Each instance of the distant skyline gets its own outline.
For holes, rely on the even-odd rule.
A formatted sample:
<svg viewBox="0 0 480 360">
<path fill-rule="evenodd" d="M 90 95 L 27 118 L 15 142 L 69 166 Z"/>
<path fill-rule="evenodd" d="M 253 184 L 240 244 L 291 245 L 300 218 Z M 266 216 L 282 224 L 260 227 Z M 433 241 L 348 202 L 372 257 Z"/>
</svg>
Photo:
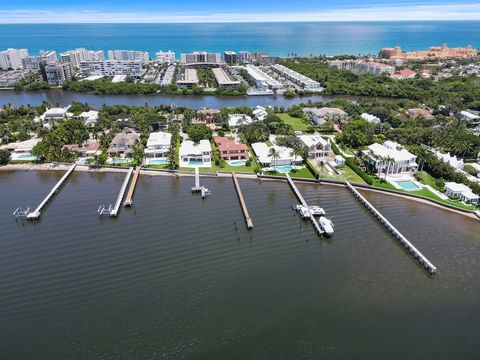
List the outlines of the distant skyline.
<svg viewBox="0 0 480 360">
<path fill-rule="evenodd" d="M 181 2 L 146 0 L 133 1 L 129 0 L 86 0 L 78 2 L 66 2 L 62 0 L 22 0 L 18 1 L 5 1 L 0 6 L 0 24 L 39 23 L 176 23 L 243 22 L 356 21 L 461 20 L 480 20 L 480 2 L 466 0 L 459 3 L 449 0 L 427 0 L 423 1 L 405 0 L 394 2 L 383 0 L 338 0 L 332 5 L 332 1 L 316 0 L 287 0 L 267 1 L 247 0 L 237 3 L 214 0 L 195 1 L 185 0 Z"/>
</svg>

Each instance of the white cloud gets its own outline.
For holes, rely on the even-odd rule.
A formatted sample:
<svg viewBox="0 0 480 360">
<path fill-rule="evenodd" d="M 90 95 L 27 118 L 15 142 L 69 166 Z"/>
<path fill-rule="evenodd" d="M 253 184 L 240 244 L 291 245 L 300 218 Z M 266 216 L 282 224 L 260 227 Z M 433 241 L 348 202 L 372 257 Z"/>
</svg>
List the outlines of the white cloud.
<svg viewBox="0 0 480 360">
<path fill-rule="evenodd" d="M 53 10 L 49 11 L 43 10 L 16 10 L 12 11 L 0 10 L 0 23 L 5 24 L 32 23 L 173 23 L 236 22 L 264 22 L 333 21 L 397 21 L 420 20 L 480 20 L 480 4 L 460 4 L 418 5 L 397 4 L 388 6 L 370 6 L 308 12 L 235 13 L 166 13 L 144 12 L 104 12 L 92 10 L 75 11 Z"/>
</svg>

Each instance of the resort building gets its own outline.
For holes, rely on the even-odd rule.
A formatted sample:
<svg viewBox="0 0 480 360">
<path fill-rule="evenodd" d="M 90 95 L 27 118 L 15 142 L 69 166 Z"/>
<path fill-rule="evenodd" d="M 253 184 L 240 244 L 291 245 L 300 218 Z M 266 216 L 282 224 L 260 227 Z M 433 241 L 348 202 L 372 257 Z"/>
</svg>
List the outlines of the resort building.
<svg viewBox="0 0 480 360">
<path fill-rule="evenodd" d="M 418 170 L 418 165 L 416 162 L 416 156 L 412 154 L 397 143 L 391 141 L 387 141 L 382 144 L 375 143 L 369 146 L 368 149 L 363 151 L 367 158 L 367 162 L 376 169 L 377 172 L 388 175 L 393 175 L 409 173 L 414 173 Z"/>
<path fill-rule="evenodd" d="M 361 74 L 382 75 L 384 74 L 391 75 L 395 74 L 395 66 L 378 62 L 359 60 L 335 60 L 327 62 L 330 67 L 336 67 L 342 70 L 347 70 L 357 74 Z"/>
<path fill-rule="evenodd" d="M 162 64 L 166 64 L 170 65 L 174 63 L 175 63 L 176 59 L 175 52 L 173 52 L 170 50 L 169 50 L 165 52 L 160 50 L 156 54 L 156 59 L 157 63 Z"/>
<path fill-rule="evenodd" d="M 378 124 L 382 121 L 379 118 L 373 115 L 366 113 L 362 113 L 361 116 L 362 119 L 370 123 L 377 124 Z"/>
<path fill-rule="evenodd" d="M 479 196 L 473 193 L 470 187 L 466 185 L 460 183 L 452 182 L 446 182 L 444 186 L 445 194 L 450 197 L 457 197 L 461 201 L 467 204 L 477 204 L 479 201 Z"/>
<path fill-rule="evenodd" d="M 28 49 L 16 49 L 10 48 L 0 52 L 0 70 L 19 70 L 23 68 L 22 63 L 22 58 L 28 57 Z"/>
<path fill-rule="evenodd" d="M 179 88 L 183 88 L 190 89 L 194 87 L 197 87 L 199 82 L 197 72 L 197 70 L 192 68 L 186 68 L 181 76 L 181 78 L 177 80 L 176 84 Z"/>
<path fill-rule="evenodd" d="M 379 52 L 379 57 L 393 61 L 422 61 L 427 60 L 450 59 L 458 59 L 474 57 L 478 55 L 478 50 L 474 49 L 470 44 L 465 48 L 450 48 L 444 43 L 441 47 L 430 47 L 429 49 L 421 51 L 415 51 L 403 52 L 400 46 L 392 48 L 384 48 Z"/>
<path fill-rule="evenodd" d="M 480 118 L 480 116 L 470 111 L 461 111 L 459 115 L 459 118 L 464 121 L 470 122 L 474 122 L 479 120 Z"/>
<path fill-rule="evenodd" d="M 266 143 L 258 142 L 251 145 L 254 152 L 258 160 L 261 165 L 269 167 L 274 166 L 297 165 L 302 164 L 304 158 L 293 155 L 293 149 L 281 146 L 275 146 L 269 147 Z M 270 149 L 272 148 L 276 149 L 277 157 L 273 158 L 270 154 Z"/>
<path fill-rule="evenodd" d="M 240 143 L 236 142 L 225 137 L 214 137 L 214 140 L 219 150 L 221 158 L 228 161 L 231 160 L 236 160 L 247 159 L 249 156 L 249 151 L 247 145 Z"/>
<path fill-rule="evenodd" d="M 228 124 L 230 128 L 237 128 L 243 125 L 251 124 L 253 122 L 251 117 L 247 115 L 243 114 L 229 114 L 228 117 Z"/>
<path fill-rule="evenodd" d="M 138 61 L 143 65 L 147 65 L 149 62 L 149 52 L 130 50 L 109 50 L 108 53 L 108 57 L 110 61 Z"/>
<path fill-rule="evenodd" d="M 87 112 L 83 112 L 78 116 L 83 119 L 85 123 L 85 125 L 90 126 L 95 126 L 99 116 L 99 112 L 94 110 L 91 110 Z"/>
<path fill-rule="evenodd" d="M 186 65 L 194 65 L 192 64 L 203 65 L 210 64 L 215 65 L 222 64 L 221 56 L 220 53 L 210 53 L 202 51 L 199 51 L 191 53 L 182 53 L 180 63 Z"/>
<path fill-rule="evenodd" d="M 222 90 L 223 90 L 234 89 L 232 90 L 238 89 L 240 85 L 240 81 L 232 79 L 231 77 L 223 68 L 219 67 L 220 68 L 213 68 L 212 71 L 218 84 L 218 88 Z"/>
<path fill-rule="evenodd" d="M 148 138 L 146 148 L 144 152 L 146 160 L 145 161 L 146 165 L 157 163 L 158 164 L 160 160 L 165 164 L 171 145 L 171 140 L 172 136 L 170 133 L 162 132 L 152 132 Z"/>
<path fill-rule="evenodd" d="M 117 60 L 101 60 L 99 61 L 89 60 L 80 62 L 80 67 L 81 71 L 84 76 L 104 76 L 113 77 L 116 75 L 126 75 L 130 76 L 134 78 L 141 78 L 144 72 L 143 68 L 143 64 L 141 61 L 135 60 L 115 61 Z"/>
<path fill-rule="evenodd" d="M 204 139 L 198 143 L 188 140 L 183 141 L 180 147 L 179 155 L 180 159 L 180 167 L 211 167 L 211 158 L 212 150 L 211 145 L 209 141 Z"/>
<path fill-rule="evenodd" d="M 330 156 L 331 152 L 331 144 L 319 135 L 301 135 L 297 138 L 299 138 L 304 145 L 308 148 L 309 158 L 313 159 L 320 158 L 324 158 Z"/>
<path fill-rule="evenodd" d="M 316 125 L 322 125 L 328 120 L 332 120 L 336 122 L 342 122 L 348 119 L 348 114 L 344 111 L 338 108 L 322 107 L 324 108 L 304 108 L 303 111 L 312 123 Z"/>
<path fill-rule="evenodd" d="M 309 78 L 289 68 L 279 64 L 276 64 L 271 67 L 272 70 L 278 73 L 282 76 L 295 83 L 305 89 L 314 91 L 315 90 L 322 90 L 320 83 Z"/>
<path fill-rule="evenodd" d="M 451 156 L 449 152 L 445 154 L 446 153 L 441 153 L 440 151 L 436 151 L 435 154 L 436 158 L 443 161 L 443 162 L 448 164 L 452 167 L 457 170 L 463 170 L 464 166 L 464 162 L 463 159 L 459 159 L 455 156 Z"/>
<path fill-rule="evenodd" d="M 133 152 L 133 148 L 136 143 L 140 140 L 140 134 L 127 128 L 125 128 L 123 132 L 116 134 L 112 141 L 108 150 L 109 156 L 117 156 L 125 154 L 129 154 Z"/>
<path fill-rule="evenodd" d="M 66 63 L 56 62 L 57 63 L 46 64 L 44 67 L 45 74 L 47 82 L 52 85 L 60 85 L 67 81 L 72 79 L 73 75 L 73 71 L 72 67 L 70 63 Z"/>
</svg>

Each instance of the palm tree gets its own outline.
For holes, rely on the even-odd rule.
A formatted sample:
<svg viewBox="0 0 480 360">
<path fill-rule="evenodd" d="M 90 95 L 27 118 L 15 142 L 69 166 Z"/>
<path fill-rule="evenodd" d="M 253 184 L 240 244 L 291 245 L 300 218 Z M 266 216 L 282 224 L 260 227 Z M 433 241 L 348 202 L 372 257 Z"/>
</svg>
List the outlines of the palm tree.
<svg viewBox="0 0 480 360">
<path fill-rule="evenodd" d="M 274 147 L 271 147 L 269 150 L 268 154 L 272 159 L 272 166 L 275 166 L 275 160 L 278 160 L 280 158 L 280 154 L 278 150 Z"/>
<path fill-rule="evenodd" d="M 395 159 L 390 156 L 388 156 L 386 157 L 387 167 L 387 171 L 385 175 L 385 180 L 386 178 L 386 177 L 390 169 L 390 166 L 395 164 Z"/>
</svg>

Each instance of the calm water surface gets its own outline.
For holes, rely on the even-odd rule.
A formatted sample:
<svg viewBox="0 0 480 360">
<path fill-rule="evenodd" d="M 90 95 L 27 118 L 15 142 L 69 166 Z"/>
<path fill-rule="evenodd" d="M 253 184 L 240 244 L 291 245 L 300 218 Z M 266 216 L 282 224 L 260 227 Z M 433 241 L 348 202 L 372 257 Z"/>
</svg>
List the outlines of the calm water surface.
<svg viewBox="0 0 480 360">
<path fill-rule="evenodd" d="M 0 228 L 2 232 L 0 262 L 0 351 L 2 359 L 319 359 L 424 358 L 431 359 L 478 359 L 480 310 L 478 275 L 480 271 L 480 235 L 477 221 L 423 204 L 373 193 L 364 193 L 439 269 L 438 275 L 431 279 L 352 196 L 345 188 L 303 184 L 298 187 L 309 203 L 322 205 L 335 223 L 335 236 L 330 240 L 321 240 L 314 233 L 311 224 L 301 221 L 289 207 L 297 201 L 286 183 L 240 179 L 241 185 L 256 229 L 247 232 L 231 179 L 201 179 L 214 194 L 206 200 L 191 194 L 192 178 L 155 177 L 141 176 L 135 195 L 135 209 L 122 209 L 117 219 L 98 219 L 96 212 L 99 204 L 114 202 L 124 174 L 74 173 L 36 225 L 16 223 L 10 212 L 19 205 L 36 205 L 61 176 L 62 172 L 19 172 L 0 172 Z"/>
</svg>

